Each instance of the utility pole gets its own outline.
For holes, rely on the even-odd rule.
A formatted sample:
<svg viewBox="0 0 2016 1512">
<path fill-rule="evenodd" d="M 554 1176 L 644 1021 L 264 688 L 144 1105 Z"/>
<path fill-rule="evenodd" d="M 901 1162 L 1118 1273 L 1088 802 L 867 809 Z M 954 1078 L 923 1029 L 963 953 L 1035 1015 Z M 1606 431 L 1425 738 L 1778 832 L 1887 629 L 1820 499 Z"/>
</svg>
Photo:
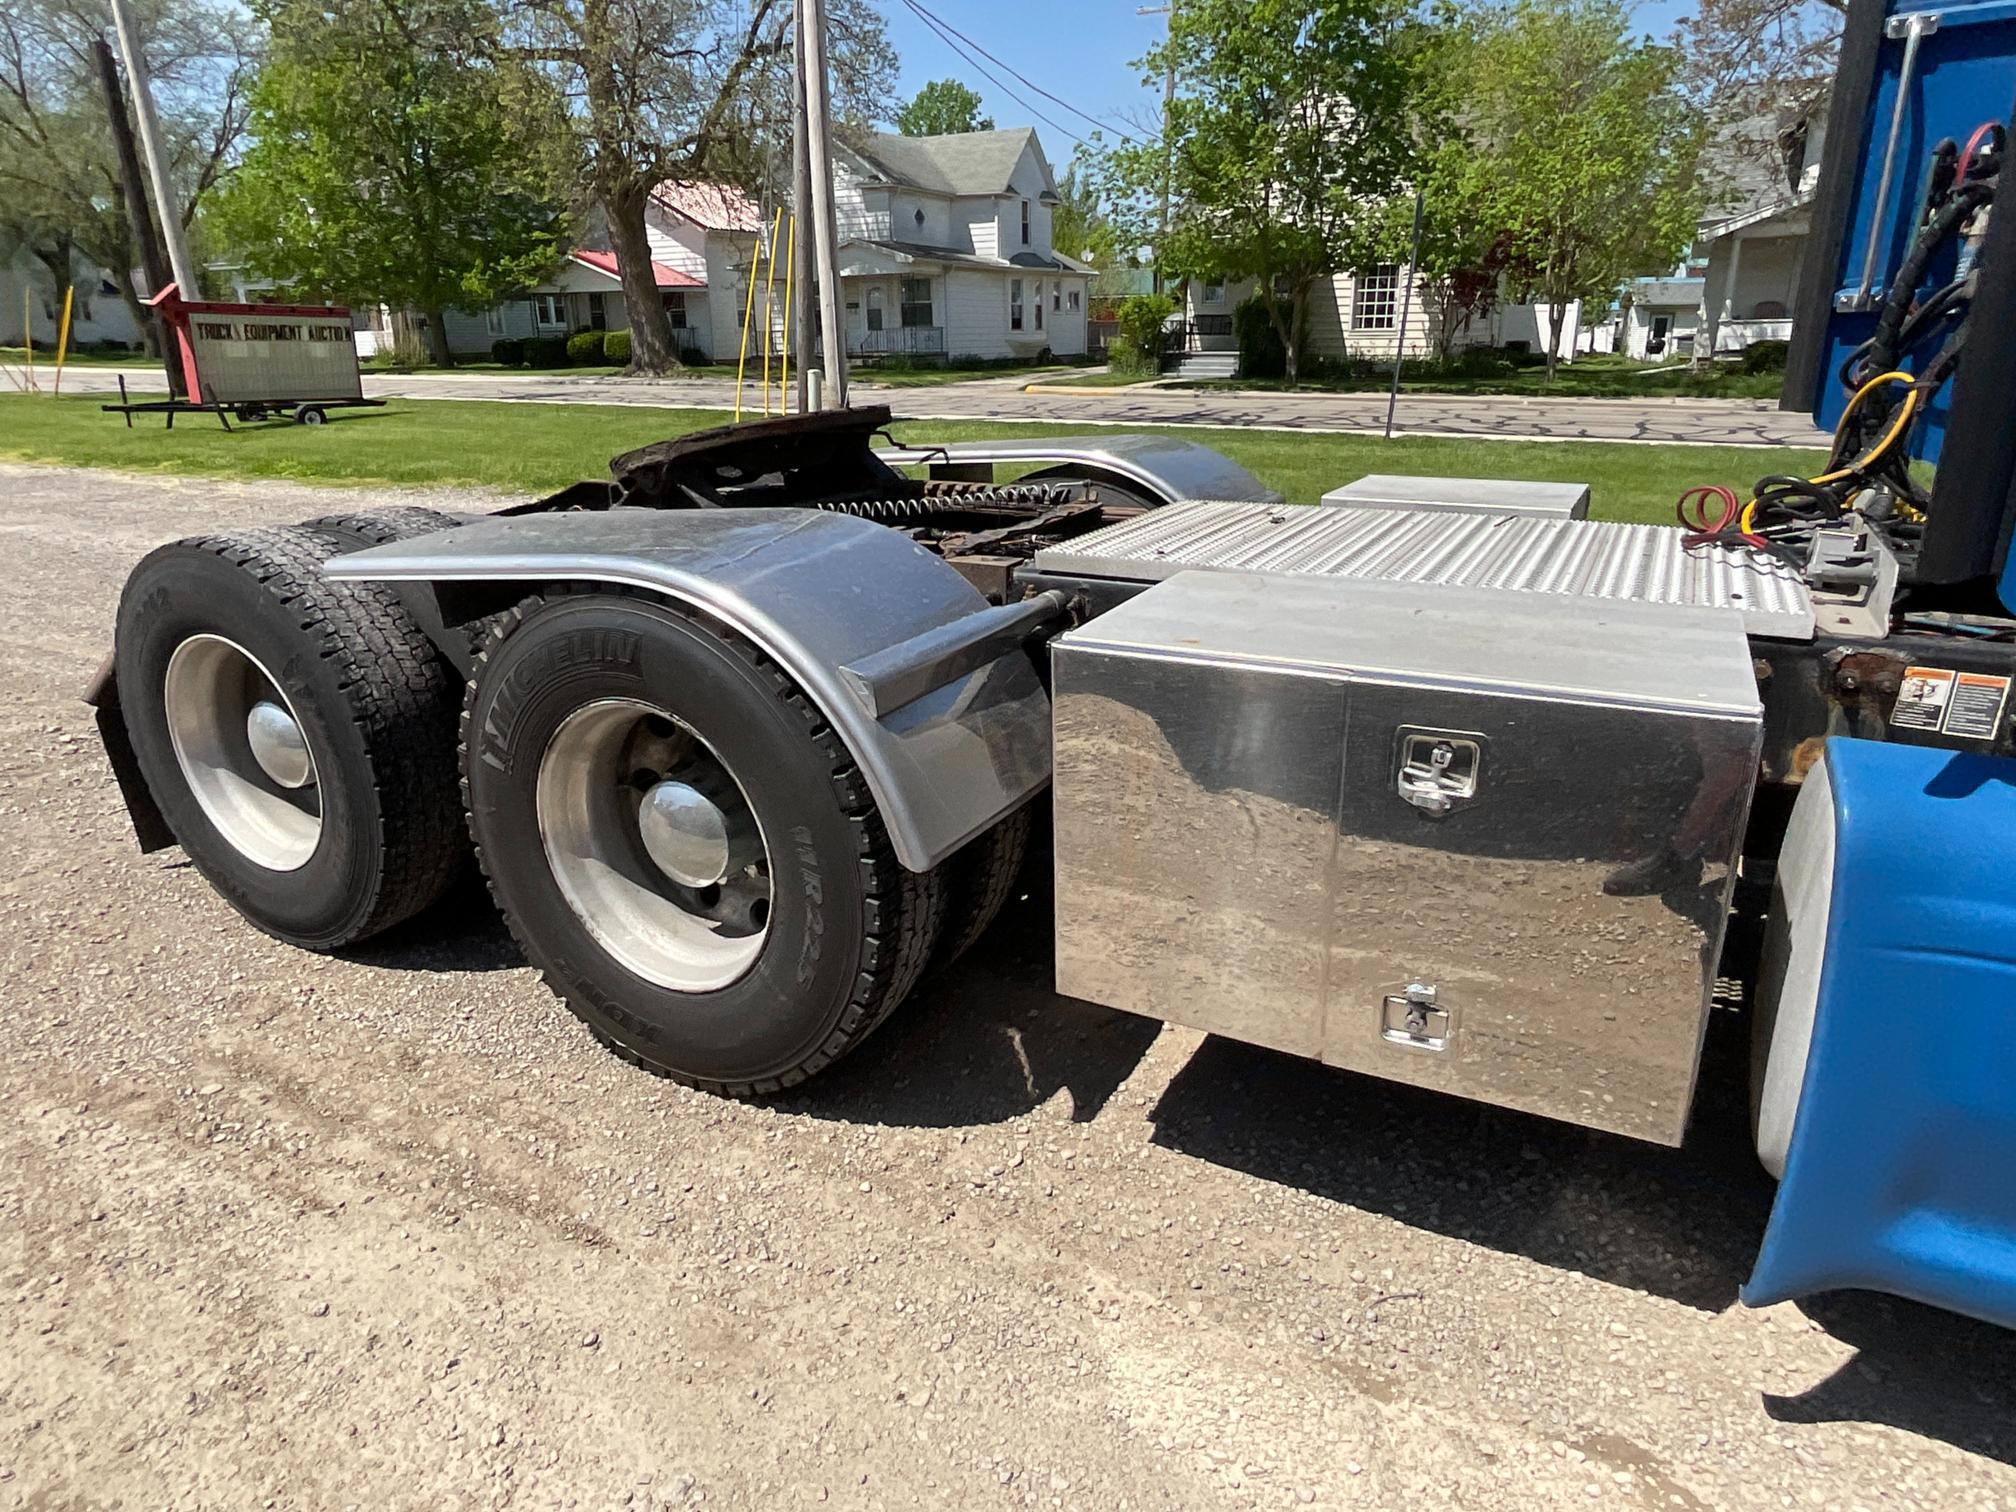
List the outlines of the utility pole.
<svg viewBox="0 0 2016 1512">
<path fill-rule="evenodd" d="M 796 366 L 795 405 L 798 414 L 809 410 L 809 378 L 815 354 L 815 285 L 825 282 L 817 273 L 815 232 L 812 213 L 810 151 L 807 120 L 805 29 L 802 24 L 794 24 L 792 215 L 793 257 L 798 273 L 791 292 L 792 304 L 793 360 Z"/>
<path fill-rule="evenodd" d="M 170 175 L 171 166 L 162 137 L 141 40 L 125 0 L 109 0 L 133 99 L 134 113 L 153 188 L 161 235 L 165 246 L 170 271 L 183 300 L 199 299 L 200 289 L 190 257 Z"/>
<path fill-rule="evenodd" d="M 1161 132 L 1164 154 L 1152 289 L 1158 295 L 1164 292 L 1162 264 L 1168 234 L 1173 164 L 1173 139 L 1169 129 L 1169 119 L 1176 88 L 1176 64 L 1173 49 L 1169 54 L 1165 75 L 1165 93 Z M 1136 14 L 1140 16 L 1160 15 L 1169 16 L 1172 31 L 1176 0 L 1161 5 L 1137 7 Z"/>
<path fill-rule="evenodd" d="M 824 0 L 798 0 L 797 20 L 805 51 L 806 133 L 810 174 L 820 323 L 823 346 L 824 408 L 844 408 L 847 402 L 845 337 L 837 253 L 837 233 L 833 194 Z"/>
<path fill-rule="evenodd" d="M 121 191 L 139 253 L 148 296 L 156 295 L 171 279 L 156 232 L 116 63 L 108 45 L 101 34 L 93 37 L 93 52 L 116 151 L 121 179 Z M 158 351 L 165 365 L 171 396 L 182 396 L 183 382 L 181 367 L 168 328 L 157 317 L 152 321 Z"/>
</svg>

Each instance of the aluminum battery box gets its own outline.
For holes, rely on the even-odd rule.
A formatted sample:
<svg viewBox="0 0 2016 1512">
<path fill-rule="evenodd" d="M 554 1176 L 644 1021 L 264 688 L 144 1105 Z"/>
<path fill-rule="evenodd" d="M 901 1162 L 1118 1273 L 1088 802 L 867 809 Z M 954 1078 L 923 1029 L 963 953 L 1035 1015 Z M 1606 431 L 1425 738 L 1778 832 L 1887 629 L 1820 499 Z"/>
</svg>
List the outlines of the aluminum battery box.
<svg viewBox="0 0 2016 1512">
<path fill-rule="evenodd" d="M 1729 610 L 1611 600 L 1577 604 L 1491 589 L 1214 571 L 1180 572 L 1053 642 L 1058 988 L 1071 995 L 1373 1074 L 1664 1143 L 1680 1142 L 1761 738 L 1761 711 L 1741 616 Z"/>
</svg>

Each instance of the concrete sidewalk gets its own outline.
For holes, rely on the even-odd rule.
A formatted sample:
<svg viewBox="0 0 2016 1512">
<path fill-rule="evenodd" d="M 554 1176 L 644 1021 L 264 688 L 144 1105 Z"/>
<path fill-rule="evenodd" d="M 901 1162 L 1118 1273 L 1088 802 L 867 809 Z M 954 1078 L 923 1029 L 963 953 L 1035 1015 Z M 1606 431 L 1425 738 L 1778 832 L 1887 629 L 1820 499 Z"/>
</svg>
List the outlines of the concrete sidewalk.
<svg viewBox="0 0 2016 1512">
<path fill-rule="evenodd" d="M 1143 387 L 1067 393 L 1026 392 L 1020 375 L 930 387 L 899 388 L 858 381 L 853 390 L 859 402 L 887 404 L 904 418 L 1029 422 L 1060 426 L 1175 426 L 1375 434 L 1385 427 L 1385 395 L 1179 390 Z M 1762 446 L 1825 446 L 1826 438 L 1806 416 L 1780 412 L 1770 401 L 1697 399 L 1630 400 L 1403 394 L 1397 408 L 1396 434 L 1486 439 Z M 673 408 L 733 409 L 736 386 L 725 380 L 493 374 L 420 373 L 365 376 L 365 393 L 371 397 L 640 405 Z M 115 389 L 122 370 L 134 391 L 160 391 L 160 369 L 77 367 L 65 372 L 65 387 L 88 393 Z"/>
</svg>

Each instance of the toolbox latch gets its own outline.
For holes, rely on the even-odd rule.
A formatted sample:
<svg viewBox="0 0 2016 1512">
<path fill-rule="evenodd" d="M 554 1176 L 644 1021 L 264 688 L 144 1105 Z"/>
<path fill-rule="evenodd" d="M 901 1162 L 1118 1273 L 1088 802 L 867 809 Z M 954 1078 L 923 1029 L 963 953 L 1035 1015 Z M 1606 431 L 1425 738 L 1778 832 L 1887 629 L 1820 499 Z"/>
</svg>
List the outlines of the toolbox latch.
<svg viewBox="0 0 2016 1512">
<path fill-rule="evenodd" d="M 1381 1013 L 1381 1034 L 1386 1041 L 1422 1050 L 1441 1051 L 1447 1047 L 1453 1021 L 1451 1010 L 1437 1002 L 1437 987 L 1417 982 L 1408 985 L 1403 993 L 1388 995 L 1383 999 Z"/>
<path fill-rule="evenodd" d="M 1395 790 L 1399 797 L 1423 812 L 1438 817 L 1449 813 L 1457 803 L 1474 797 L 1477 791 L 1481 764 L 1481 744 L 1476 738 L 1448 732 L 1421 729 L 1402 730 Z"/>
</svg>

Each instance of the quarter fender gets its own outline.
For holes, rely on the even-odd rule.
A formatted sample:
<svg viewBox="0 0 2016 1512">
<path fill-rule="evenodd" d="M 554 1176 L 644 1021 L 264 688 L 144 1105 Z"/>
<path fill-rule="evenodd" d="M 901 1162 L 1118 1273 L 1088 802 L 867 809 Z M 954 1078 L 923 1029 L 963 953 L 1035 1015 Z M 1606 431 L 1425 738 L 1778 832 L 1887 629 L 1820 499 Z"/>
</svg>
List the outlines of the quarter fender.
<svg viewBox="0 0 2016 1512">
<path fill-rule="evenodd" d="M 927 871 L 1045 787 L 1050 775 L 1050 702 L 1027 654 L 1017 647 L 877 719 L 850 686 L 842 669 L 989 609 L 985 599 L 951 567 L 898 532 L 857 517 L 814 510 L 762 509 L 585 512 L 500 518 L 340 556 L 323 569 L 331 578 L 426 585 L 592 582 L 643 590 L 689 606 L 744 636 L 777 662 L 839 734 L 861 770 L 889 831 L 898 859 L 911 871 Z"/>
</svg>

